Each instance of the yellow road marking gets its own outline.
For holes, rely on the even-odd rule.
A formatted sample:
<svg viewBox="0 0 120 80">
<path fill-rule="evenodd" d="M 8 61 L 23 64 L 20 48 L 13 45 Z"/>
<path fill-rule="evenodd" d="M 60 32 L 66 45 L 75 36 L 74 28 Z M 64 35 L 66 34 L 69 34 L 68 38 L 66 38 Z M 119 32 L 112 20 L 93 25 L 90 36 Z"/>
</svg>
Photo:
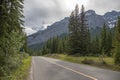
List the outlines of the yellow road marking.
<svg viewBox="0 0 120 80">
<path fill-rule="evenodd" d="M 96 78 L 85 74 L 78 71 L 72 69 L 59 64 L 52 62 L 50 62 L 50 61 L 43 58 L 43 59 L 52 64 L 54 64 L 58 66 L 71 71 L 84 76 L 93 80 L 99 80 L 97 79 Z"/>
</svg>

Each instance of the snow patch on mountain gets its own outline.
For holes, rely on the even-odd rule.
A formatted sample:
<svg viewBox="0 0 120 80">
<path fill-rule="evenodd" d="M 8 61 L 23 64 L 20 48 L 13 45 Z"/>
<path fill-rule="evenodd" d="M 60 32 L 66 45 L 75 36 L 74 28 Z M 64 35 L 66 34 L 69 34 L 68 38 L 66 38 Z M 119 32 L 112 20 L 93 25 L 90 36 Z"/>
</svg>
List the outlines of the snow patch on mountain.
<svg viewBox="0 0 120 80">
<path fill-rule="evenodd" d="M 28 36 L 32 34 L 37 32 L 38 31 L 31 29 L 33 28 L 28 27 L 24 27 L 24 30 L 27 35 Z"/>
</svg>

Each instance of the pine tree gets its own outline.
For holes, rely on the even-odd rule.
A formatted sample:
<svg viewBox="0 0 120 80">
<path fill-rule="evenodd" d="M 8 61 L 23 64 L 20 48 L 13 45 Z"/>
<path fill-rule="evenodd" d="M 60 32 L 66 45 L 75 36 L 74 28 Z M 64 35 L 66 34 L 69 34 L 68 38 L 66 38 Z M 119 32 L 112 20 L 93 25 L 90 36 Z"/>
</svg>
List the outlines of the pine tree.
<svg viewBox="0 0 120 80">
<path fill-rule="evenodd" d="M 80 52 L 82 55 L 86 55 L 89 51 L 90 39 L 90 35 L 88 26 L 86 22 L 87 22 L 85 15 L 84 6 L 82 5 L 81 13 L 80 16 L 81 14 L 80 19 L 80 48 L 81 48 Z"/>
<path fill-rule="evenodd" d="M 79 38 L 80 32 L 80 28 L 79 30 L 80 24 L 79 11 L 78 5 L 76 5 L 75 9 L 71 14 L 69 21 L 69 27 L 68 25 L 69 29 L 69 54 L 74 55 L 74 53 L 79 53 L 80 51 L 79 46 L 80 42 Z"/>
<path fill-rule="evenodd" d="M 52 53 L 57 53 L 58 45 L 58 37 L 54 37 L 52 43 Z"/>
<path fill-rule="evenodd" d="M 105 23 L 104 23 L 101 33 L 101 51 L 102 55 L 104 55 L 107 53 L 107 28 Z M 103 54 L 103 53 L 104 53 L 105 54 Z"/>
<path fill-rule="evenodd" d="M 21 25 L 23 25 L 23 14 L 22 16 L 23 10 L 23 0 L 0 0 L 0 59 L 2 58 L 2 60 L 0 60 L 0 64 L 1 62 L 0 67 L 4 68 L 3 70 L 7 72 L 6 74 L 10 74 L 12 71 L 10 70 L 14 69 L 15 65 L 16 65 L 20 64 L 17 61 L 16 59 L 16 62 L 8 61 L 9 59 L 14 60 L 17 54 L 18 55 L 20 52 L 20 50 L 25 42 L 23 38 L 24 36 L 22 35 L 24 35 Z M 0 70 L 0 76 L 3 76 L 4 74 L 4 72 Z M 5 67 L 6 65 L 7 67 L 7 68 Z"/>
<path fill-rule="evenodd" d="M 106 55 L 109 56 L 113 56 L 111 55 L 112 43 L 112 34 L 111 29 L 107 34 L 107 48 L 106 53 L 107 51 Z"/>
<path fill-rule="evenodd" d="M 115 58 L 115 63 L 119 65 L 120 65 L 120 18 L 119 16 L 118 20 L 115 30 L 115 57 L 114 60 Z"/>
<path fill-rule="evenodd" d="M 69 39 L 68 41 L 69 37 L 68 36 L 64 36 L 66 37 L 63 39 L 63 53 L 68 53 L 68 52 L 69 44 L 68 46 Z"/>
<path fill-rule="evenodd" d="M 24 40 L 23 47 L 20 49 L 23 51 L 27 53 L 28 53 L 28 49 L 27 38 L 26 34 L 23 34 L 23 42 Z"/>
<path fill-rule="evenodd" d="M 90 51 L 93 55 L 94 56 L 98 56 L 100 53 L 100 41 L 97 35 L 92 41 L 91 44 Z"/>
<path fill-rule="evenodd" d="M 58 46 L 57 53 L 63 53 L 63 41 L 64 40 L 60 39 L 58 41 Z"/>
<path fill-rule="evenodd" d="M 82 7 L 80 15 L 79 13 L 79 9 L 77 4 L 75 8 L 75 9 L 71 14 L 69 21 L 69 27 L 68 25 L 69 29 L 69 53 L 72 55 L 78 54 L 81 55 L 87 55 L 87 52 L 89 52 L 89 46 L 88 46 L 90 43 L 90 38 L 89 29 L 86 24 L 85 13 L 83 4 Z"/>
</svg>

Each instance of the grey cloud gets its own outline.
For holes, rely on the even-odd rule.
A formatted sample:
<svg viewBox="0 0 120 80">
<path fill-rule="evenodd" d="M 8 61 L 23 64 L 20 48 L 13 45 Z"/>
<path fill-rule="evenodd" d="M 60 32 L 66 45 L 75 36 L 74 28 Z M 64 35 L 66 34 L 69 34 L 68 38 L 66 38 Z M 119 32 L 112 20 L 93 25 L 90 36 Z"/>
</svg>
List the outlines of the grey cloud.
<svg viewBox="0 0 120 80">
<path fill-rule="evenodd" d="M 25 0 L 24 12 L 25 18 L 25 26 L 38 27 L 40 27 L 42 22 L 45 21 L 46 24 L 52 23 L 61 19 L 67 16 L 69 16 L 69 14 L 70 14 L 72 10 L 69 10 L 65 7 L 66 3 L 65 5 L 64 1 L 73 1 L 74 4 L 74 0 Z M 88 0 L 87 4 L 85 5 L 86 9 L 86 10 L 91 9 L 95 10 L 98 14 L 103 14 L 108 11 L 115 10 L 116 10 L 120 11 L 120 0 L 98 0 L 100 1 L 96 0 Z M 77 0 L 79 1 L 81 0 Z M 80 4 L 79 2 L 78 4 Z"/>
<path fill-rule="evenodd" d="M 64 15 L 63 9 L 63 5 L 62 7 L 58 0 L 49 0 L 45 1 L 41 0 L 25 0 L 25 7 L 24 5 L 25 9 L 24 7 L 25 23 L 26 21 L 25 25 L 28 26 L 35 26 L 40 27 L 40 26 L 43 20 L 44 21 L 46 22 L 44 23 L 51 23 L 56 20 L 62 18 L 60 17 Z"/>
<path fill-rule="evenodd" d="M 120 11 L 120 0 L 98 0 L 100 1 L 96 0 L 90 0 L 88 1 L 88 5 L 86 5 L 87 10 L 88 9 L 93 9 L 99 14 L 103 14 L 109 11 L 116 10 L 116 11 Z"/>
</svg>

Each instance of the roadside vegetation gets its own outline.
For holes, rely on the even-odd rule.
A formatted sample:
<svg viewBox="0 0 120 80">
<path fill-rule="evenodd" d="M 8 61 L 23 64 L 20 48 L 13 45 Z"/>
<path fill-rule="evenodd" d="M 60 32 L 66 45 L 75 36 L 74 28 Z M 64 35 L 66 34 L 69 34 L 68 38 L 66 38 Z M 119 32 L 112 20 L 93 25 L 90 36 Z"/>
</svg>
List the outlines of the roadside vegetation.
<svg viewBox="0 0 120 80">
<path fill-rule="evenodd" d="M 98 57 L 86 56 L 82 57 L 84 56 L 76 57 L 78 56 L 72 56 L 64 54 L 48 54 L 44 56 L 49 57 L 62 60 L 66 61 L 80 64 L 84 64 L 98 67 L 108 69 L 119 71 L 120 71 L 120 66 L 117 65 L 116 66 L 114 62 L 114 58 L 110 57 L 104 57 L 102 61 L 101 58 L 102 57 Z M 103 61 L 104 59 L 104 63 Z"/>
<path fill-rule="evenodd" d="M 24 54 L 24 56 L 20 59 L 22 59 L 20 64 L 18 64 L 17 68 L 16 68 L 12 71 L 10 75 L 6 75 L 6 76 L 0 78 L 0 80 L 27 80 L 28 78 L 29 73 L 31 64 L 31 57 L 26 54 Z M 4 74 L 5 74 L 5 73 L 4 72 Z"/>
<path fill-rule="evenodd" d="M 12 77 L 8 80 L 27 80 L 28 78 L 31 65 L 31 57 L 30 56 L 26 57 L 26 58 L 22 60 L 22 65 L 19 66 L 11 76 Z"/>
</svg>

